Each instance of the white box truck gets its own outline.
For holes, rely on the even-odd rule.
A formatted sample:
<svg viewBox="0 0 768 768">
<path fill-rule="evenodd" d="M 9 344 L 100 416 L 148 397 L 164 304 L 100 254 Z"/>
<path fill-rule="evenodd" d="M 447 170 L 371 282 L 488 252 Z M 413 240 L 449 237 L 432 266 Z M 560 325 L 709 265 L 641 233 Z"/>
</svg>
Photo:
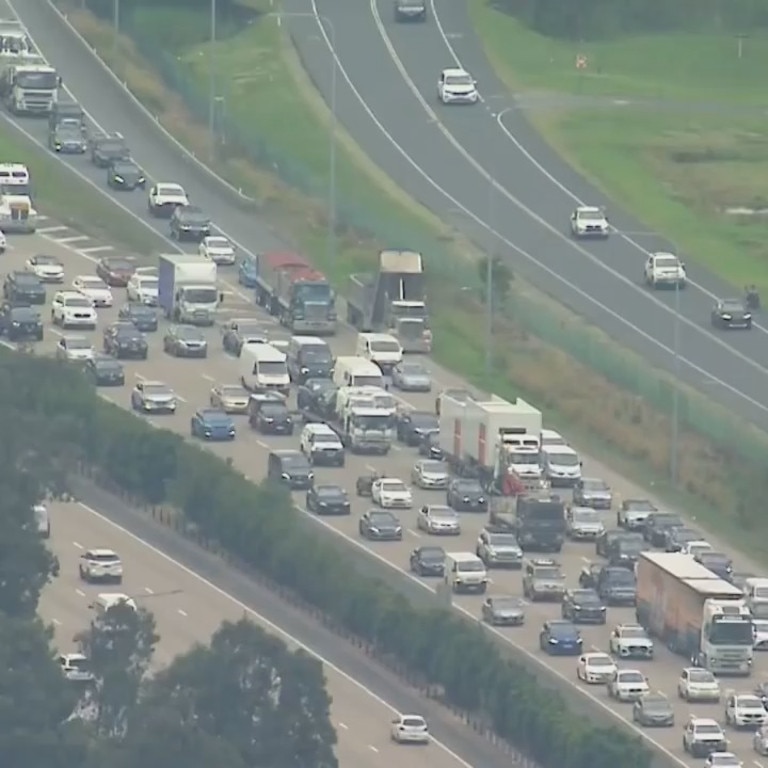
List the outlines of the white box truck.
<svg viewBox="0 0 768 768">
<path fill-rule="evenodd" d="M 161 254 L 159 258 L 158 281 L 158 303 L 167 318 L 174 322 L 204 326 L 214 324 L 219 302 L 219 294 L 217 284 L 217 265 L 195 254 Z"/>
</svg>

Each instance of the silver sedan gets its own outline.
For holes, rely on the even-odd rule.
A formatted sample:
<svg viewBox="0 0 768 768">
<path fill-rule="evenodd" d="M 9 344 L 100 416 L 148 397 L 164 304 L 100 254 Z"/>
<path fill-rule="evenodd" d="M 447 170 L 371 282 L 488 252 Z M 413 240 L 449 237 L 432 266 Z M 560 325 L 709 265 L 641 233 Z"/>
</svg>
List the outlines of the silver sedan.
<svg viewBox="0 0 768 768">
<path fill-rule="evenodd" d="M 393 368 L 391 377 L 393 386 L 401 391 L 414 392 L 430 392 L 432 388 L 432 382 L 430 373 L 421 363 L 413 361 L 404 361 Z"/>
<path fill-rule="evenodd" d="M 417 527 L 421 530 L 433 535 L 440 535 L 457 536 L 461 534 L 461 528 L 459 516 L 454 510 L 447 506 L 425 505 L 420 510 L 417 516 Z"/>
<path fill-rule="evenodd" d="M 450 478 L 449 469 L 445 462 L 434 460 L 426 459 L 416 462 L 411 472 L 411 481 L 414 486 L 426 490 L 442 490 L 446 489 Z"/>
</svg>

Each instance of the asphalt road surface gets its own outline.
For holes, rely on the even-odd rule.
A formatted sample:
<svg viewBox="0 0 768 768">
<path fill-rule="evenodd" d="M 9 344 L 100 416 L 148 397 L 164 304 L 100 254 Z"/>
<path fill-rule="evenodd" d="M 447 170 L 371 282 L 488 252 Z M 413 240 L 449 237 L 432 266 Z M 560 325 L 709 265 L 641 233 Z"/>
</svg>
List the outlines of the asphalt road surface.
<svg viewBox="0 0 768 768">
<path fill-rule="evenodd" d="M 176 416 L 154 416 L 147 420 L 153 425 L 189 435 L 189 419 L 197 408 L 206 406 L 213 382 L 236 383 L 238 378 L 236 361 L 222 351 L 217 328 L 209 332 L 209 357 L 204 360 L 177 360 L 164 354 L 160 345 L 163 330 L 150 336 L 150 356 L 146 362 L 125 363 L 129 382 L 126 387 L 102 391 L 105 397 L 122 407 L 129 407 L 131 381 L 137 376 L 162 381 L 173 387 L 181 400 Z M 401 543 L 373 543 L 360 539 L 357 532 L 358 516 L 370 506 L 369 500 L 353 499 L 353 513 L 348 517 L 313 519 L 392 568 L 407 573 L 409 553 L 416 545 L 438 542 L 450 551 L 473 551 L 486 517 L 481 514 L 462 514 L 462 536 L 451 540 L 434 539 L 417 530 L 415 522 L 416 510 L 424 503 L 442 503 L 442 493 L 414 490 L 414 510 L 400 513 L 407 534 Z M 544 665 L 558 676 L 560 684 L 579 688 L 593 703 L 631 726 L 630 707 L 610 701 L 602 687 L 588 688 L 575 681 L 575 658 L 548 658 L 538 651 L 538 633 L 544 620 L 560 615 L 557 604 L 529 604 L 525 627 L 490 631 L 522 652 L 531 665 Z M 677 726 L 666 730 L 644 731 L 642 735 L 680 764 L 694 764 L 680 751 L 681 727 L 690 712 L 690 706 L 676 699 L 676 682 L 685 661 L 659 647 L 655 661 L 643 666 L 653 688 L 666 692 L 675 706 Z M 267 456 L 272 448 L 297 447 L 298 437 L 269 437 L 251 431 L 246 423 L 238 423 L 238 438 L 232 443 L 207 445 L 215 454 L 232 459 L 233 464 L 256 480 L 264 476 Z M 416 456 L 415 451 L 399 445 L 385 458 L 349 456 L 344 469 L 317 469 L 318 481 L 338 482 L 354 493 L 355 478 L 374 468 L 407 481 Z M 13 239 L 6 266 L 10 269 L 22 266 L 26 254 L 41 250 L 58 255 L 65 264 L 68 280 L 91 269 L 97 254 L 78 255 L 73 244 L 56 245 L 57 232 L 47 235 Z M 607 650 L 610 629 L 616 624 L 635 621 L 633 609 L 610 608 L 607 626 L 587 627 L 583 630 L 586 648 Z M 584 476 L 601 476 L 611 484 L 616 498 L 647 497 L 649 493 L 631 485 L 589 457 L 584 456 Z M 560 557 L 570 586 L 576 586 L 581 568 L 595 556 L 592 544 L 568 544 Z M 259 314 L 246 299 L 232 292 L 227 312 L 239 316 L 246 314 L 261 318 L 266 332 L 275 339 L 286 335 L 270 318 Z M 521 575 L 513 571 L 492 571 L 491 594 L 521 595 Z M 453 605 L 467 616 L 479 620 L 481 597 L 457 596 Z M 430 411 L 434 406 L 434 394 L 402 395 L 402 405 Z M 332 343 L 335 354 L 351 354 L 354 340 L 351 331 L 345 327 Z M 446 386 L 458 386 L 463 382 L 430 362 L 437 391 Z M 749 736 L 731 732 L 732 746 L 746 761 L 750 754 Z M 49 327 L 39 352 L 52 353 L 61 331 Z M 722 718 L 722 707 L 715 705 L 695 705 L 694 713 Z M 768 673 L 768 660 L 758 658 L 753 676 L 761 678 Z M 115 310 L 100 310 L 100 326 L 114 318 Z M 407 575 L 424 589 L 434 589 L 434 582 Z M 756 566 L 734 557 L 738 569 L 757 571 Z M 725 684 L 751 690 L 751 681 L 737 681 Z M 614 513 L 605 513 L 606 526 L 615 522 Z M 96 348 L 100 344 L 100 333 L 90 334 Z M 297 507 L 303 508 L 303 494 L 295 494 Z M 116 304 L 121 301 L 120 291 L 116 291 Z"/>
<path fill-rule="evenodd" d="M 691 285 L 680 298 L 681 312 L 676 316 L 672 294 L 650 292 L 640 284 L 646 250 L 668 250 L 673 246 L 654 235 L 620 211 L 610 210 L 618 231 L 605 243 L 572 242 L 567 233 L 568 217 L 579 199 L 589 203 L 608 203 L 541 143 L 490 68 L 472 31 L 463 5 L 436 0 L 428 24 L 398 25 L 393 22 L 390 0 L 367 0 L 352 5 L 331 0 L 287 0 L 285 12 L 322 15 L 335 29 L 339 118 L 373 160 L 390 173 L 396 181 L 443 218 L 488 243 L 489 231 L 519 272 L 641 354 L 747 417 L 751 422 L 768 428 L 768 399 L 765 376 L 768 365 L 767 325 L 756 324 L 752 333 L 718 333 L 709 328 L 709 314 L 715 295 L 732 294 L 735 290 L 691 266 Z M 264 222 L 228 203 L 215 182 L 174 151 L 150 119 L 122 91 L 71 32 L 47 0 L 6 1 L 10 9 L 19 13 L 41 50 L 60 68 L 67 86 L 102 128 L 122 132 L 148 173 L 156 179 L 180 181 L 224 232 L 247 248 L 260 251 L 278 244 Z M 286 19 L 313 79 L 326 96 L 330 87 L 329 52 L 332 35 L 308 17 Z M 473 108 L 438 108 L 435 93 L 439 70 L 460 60 L 478 78 L 484 101 Z M 103 188 L 104 174 L 77 157 L 61 159 Z M 45 124 L 25 119 L 18 124 L 42 146 L 45 142 Z M 144 200 L 105 191 L 133 213 L 143 215 Z M 675 356 L 675 317 L 679 323 L 679 339 Z M 149 223 L 165 235 L 165 224 Z"/>
</svg>

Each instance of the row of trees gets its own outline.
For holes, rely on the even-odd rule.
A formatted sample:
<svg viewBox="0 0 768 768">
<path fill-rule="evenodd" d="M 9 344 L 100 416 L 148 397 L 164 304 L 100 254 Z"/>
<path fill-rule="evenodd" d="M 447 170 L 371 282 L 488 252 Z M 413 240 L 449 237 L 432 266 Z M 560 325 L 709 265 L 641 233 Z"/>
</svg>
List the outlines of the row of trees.
<svg viewBox="0 0 768 768">
<path fill-rule="evenodd" d="M 503 656 L 499 648 L 482 630 L 444 610 L 417 609 L 390 586 L 360 573 L 351 578 L 349 561 L 339 545 L 322 543 L 295 510 L 285 490 L 266 483 L 256 486 L 222 460 L 171 433 L 153 429 L 130 414 L 98 398 L 77 373 L 52 360 L 27 358 L 0 351 L 0 395 L 7 408 L 30 408 L 68 441 L 66 460 L 88 466 L 131 497 L 151 505 L 166 503 L 183 512 L 185 524 L 273 581 L 288 588 L 339 625 L 393 658 L 424 682 L 443 692 L 446 702 L 489 723 L 496 732 L 544 766 L 573 766 L 645 768 L 651 757 L 639 740 L 614 727 L 604 727 L 568 709 L 561 695 L 542 687 L 526 667 Z M 192 702 L 174 694 L 174 706 L 191 706 L 188 722 L 200 723 Z M 16 384 L 3 390 L 3 378 L 15 377 Z M 160 680 L 171 681 L 182 666 Z M 234 713 L 223 721 L 213 718 L 223 729 Z M 167 723 L 167 718 L 146 723 Z M 238 744 L 227 735 L 228 744 Z"/>
<path fill-rule="evenodd" d="M 88 659 L 92 679 L 81 683 L 65 679 L 54 656 L 52 631 L 36 616 L 41 590 L 60 570 L 38 533 L 31 507 L 47 494 L 59 495 L 75 462 L 99 449 L 95 444 L 79 447 L 87 430 L 99 424 L 105 413 L 94 409 L 96 397 L 76 371 L 6 352 L 0 360 L 0 519 L 0 725 L 0 752 L 3 768 L 94 766 L 161 768 L 177 764 L 192 768 L 244 768 L 255 765 L 278 765 L 287 768 L 338 768 L 334 752 L 336 736 L 330 720 L 330 706 L 321 665 L 307 654 L 290 652 L 284 643 L 247 621 L 222 625 L 208 645 L 193 648 L 160 673 L 147 676 L 158 638 L 153 615 L 145 609 L 121 604 L 94 618 L 73 641 Z M 80 416 L 91 411 L 93 419 L 80 422 Z"/>
<path fill-rule="evenodd" d="M 610 38 L 619 36 L 682 31 L 706 31 L 714 33 L 746 33 L 753 29 L 768 27 L 768 2 L 764 0 L 678 0 L 674 3 L 667 0 L 582 0 L 576 3 L 565 3 L 560 0 L 485 0 L 501 10 L 515 16 L 528 26 L 544 35 L 578 41 Z"/>
</svg>

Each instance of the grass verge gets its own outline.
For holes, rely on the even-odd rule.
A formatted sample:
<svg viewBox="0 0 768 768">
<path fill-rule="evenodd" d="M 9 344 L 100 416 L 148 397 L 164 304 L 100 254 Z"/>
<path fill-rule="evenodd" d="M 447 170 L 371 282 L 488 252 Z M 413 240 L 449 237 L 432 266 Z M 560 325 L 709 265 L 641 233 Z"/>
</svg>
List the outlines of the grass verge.
<svg viewBox="0 0 768 768">
<path fill-rule="evenodd" d="M 436 357 L 440 362 L 508 398 L 520 392 L 548 410 L 548 421 L 563 427 L 597 455 L 611 455 L 611 463 L 624 473 L 675 497 L 675 501 L 691 509 L 752 554 L 759 554 L 754 537 L 743 536 L 737 541 L 733 530 L 715 511 L 734 496 L 733 456 L 695 433 L 684 432 L 681 441 L 681 489 L 669 489 L 664 482 L 669 460 L 663 437 L 672 431 L 668 418 L 646 400 L 630 395 L 553 345 L 542 341 L 509 317 L 498 317 L 496 372 L 491 382 L 479 380 L 477 373 L 484 369 L 483 352 L 476 339 L 483 338 L 482 310 L 473 293 L 459 290 L 459 282 L 436 279 L 433 271 L 430 286 L 436 335 Z M 224 166 L 233 181 L 260 200 L 264 213 L 275 218 L 281 229 L 292 232 L 297 244 L 323 263 L 325 230 L 324 207 L 233 153 Z M 171 132 L 198 154 L 207 151 L 207 131 L 195 123 L 181 98 L 170 93 L 129 40 L 123 39 L 119 49 L 121 75 Z M 324 158 L 326 145 L 321 120 L 327 118 L 319 99 L 274 26 L 271 39 L 259 39 L 259 46 L 271 46 L 269 56 L 259 51 L 259 60 L 281 67 L 281 119 L 270 129 L 272 118 L 260 125 L 266 131 L 310 120 L 314 130 L 300 135 L 314 135 L 314 156 Z M 605 336 L 525 286 L 516 285 L 511 316 L 526 317 L 526 308 L 536 306 L 535 314 L 547 313 L 551 319 L 550 338 L 557 342 L 581 334 L 595 359 L 600 354 L 616 367 L 631 371 L 647 367 L 637 358 L 620 350 Z M 442 244 L 440 255 L 462 249 L 454 234 L 401 192 L 392 188 L 378 191 L 379 200 L 390 206 L 392 196 L 418 212 L 419 221 L 431 230 L 432 241 Z M 369 264 L 380 243 L 355 229 L 341 233 L 339 271 Z M 111 28 L 88 14 L 70 13 L 82 34 L 99 50 L 111 50 Z M 351 140 L 345 137 L 342 147 L 351 182 L 367 196 L 375 194 L 367 188 L 381 183 L 379 175 L 372 184 L 370 163 L 357 165 Z M 268 83 L 278 77 L 274 72 L 250 92 L 251 98 L 270 104 Z M 687 391 L 683 398 L 706 409 L 703 397 Z M 664 377 L 658 388 L 671 392 L 672 382 Z M 266 132 L 261 139 L 279 138 Z M 749 525 L 764 527 L 766 523 L 758 521 Z M 256 45 L 258 40 L 248 37 L 249 45 Z"/>
<path fill-rule="evenodd" d="M 29 168 L 35 192 L 35 204 L 50 218 L 76 227 L 81 231 L 96 238 L 109 238 L 138 254 L 161 253 L 163 241 L 127 216 L 115 217 L 113 204 L 70 171 L 65 170 L 57 160 L 41 152 L 39 148 L 5 121 L 0 121 L 0 156 L 4 162 L 23 162 Z"/>
<path fill-rule="evenodd" d="M 470 17 L 499 76 L 515 91 L 544 90 L 556 98 L 557 93 L 644 100 L 650 103 L 600 109 L 593 106 L 569 110 L 531 109 L 529 118 L 559 152 L 612 199 L 639 217 L 650 230 L 662 232 L 694 263 L 702 265 L 738 287 L 751 282 L 768 291 L 768 255 L 766 248 L 768 196 L 763 185 L 768 167 L 768 142 L 763 115 L 766 98 L 759 74 L 768 62 L 768 36 L 758 31 L 744 40 L 740 59 L 737 39 L 730 35 L 663 35 L 590 43 L 574 43 L 549 39 L 531 31 L 511 16 L 495 9 L 492 0 L 469 0 Z M 576 70 L 576 55 L 587 56 L 587 70 Z"/>
</svg>

